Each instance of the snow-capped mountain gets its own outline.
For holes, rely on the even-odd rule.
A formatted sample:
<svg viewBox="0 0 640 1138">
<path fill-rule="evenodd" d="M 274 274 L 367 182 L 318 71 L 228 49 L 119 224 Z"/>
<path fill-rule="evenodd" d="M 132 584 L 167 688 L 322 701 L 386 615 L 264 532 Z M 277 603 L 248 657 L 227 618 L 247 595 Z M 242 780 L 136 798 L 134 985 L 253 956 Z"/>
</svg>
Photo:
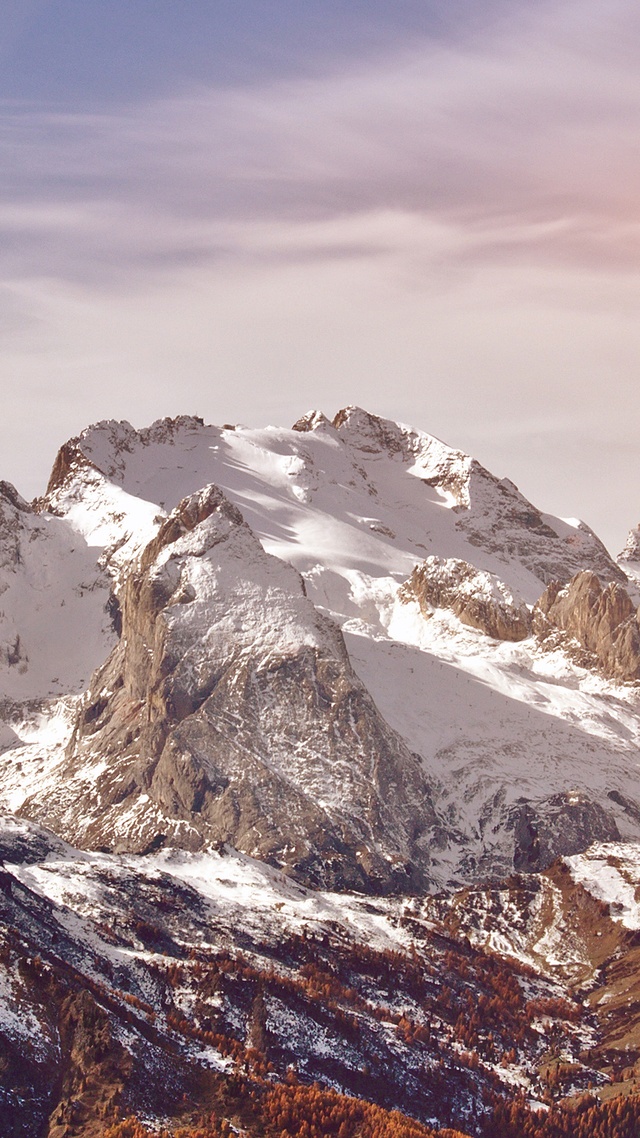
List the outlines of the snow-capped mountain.
<svg viewBox="0 0 640 1138">
<path fill-rule="evenodd" d="M 52 809 L 49 789 L 28 799 L 23 810 L 85 845 L 140 849 L 167 843 L 189 848 L 223 841 L 297 872 L 308 881 L 387 888 L 393 882 L 411 888 L 413 872 L 424 887 L 435 816 L 420 761 L 381 717 L 368 692 L 353 671 L 338 626 L 312 606 L 298 572 L 265 551 L 238 511 L 215 486 L 185 498 L 163 523 L 121 592 L 123 635 L 105 665 L 94 675 L 65 758 L 55 775 L 64 788 Z"/>
<path fill-rule="evenodd" d="M 12 507 L 22 542 L 40 562 L 44 533 L 67 534 L 89 583 L 71 584 L 65 568 L 47 572 L 66 596 L 51 602 L 67 613 L 68 646 L 49 637 L 49 606 L 31 607 L 25 629 L 11 626 L 4 666 L 12 696 L 49 697 L 46 708 L 10 707 L 5 721 L 8 745 L 0 773 L 4 805 L 90 847 L 141 850 L 167 843 L 192 848 L 225 840 L 253 856 L 267 857 L 305 881 L 385 889 L 429 882 L 432 887 L 548 864 L 557 854 L 581 851 L 593 840 L 640 837 L 636 750 L 640 729 L 634 689 L 609 682 L 587 644 L 578 656 L 567 620 L 551 626 L 548 605 L 543 636 L 535 634 L 533 606 L 554 580 L 564 585 L 581 570 L 622 594 L 626 577 L 586 525 L 540 514 L 507 479 L 499 481 L 471 458 L 422 433 L 349 407 L 329 422 L 320 412 L 303 417 L 291 430 L 208 427 L 195 417 L 164 420 L 139 433 L 127 423 L 99 423 L 62 447 L 37 512 Z M 79 655 L 85 666 L 86 694 L 72 705 L 79 688 Z M 15 642 L 25 646 L 27 665 L 14 663 Z M 17 563 L 4 572 L 27 588 Z M 87 608 L 86 632 L 76 612 L 80 597 Z"/>
<path fill-rule="evenodd" d="M 0 1032 L 7 1054 L 1 1102 L 12 1135 L 92 1136 L 98 1108 L 111 1120 L 124 1102 L 150 1118 L 168 1118 L 176 1095 L 202 1099 L 204 1080 L 214 1077 L 235 1129 L 267 1125 L 232 1111 L 230 1082 L 260 1057 L 250 1094 L 258 1097 L 294 1063 L 301 1077 L 476 1134 L 486 1104 L 518 1087 L 534 1102 L 619 1079 L 620 1054 L 640 1053 L 640 1027 L 619 1031 L 636 964 L 640 733 L 637 533 L 617 564 L 585 524 L 540 513 L 514 486 L 433 437 L 350 406 L 330 420 L 314 411 L 288 429 L 208 426 L 195 417 L 162 420 L 139 432 L 128 423 L 100 422 L 60 448 L 45 496 L 28 505 L 8 483 L 0 483 L 0 808 L 8 815 L 0 828 L 0 929 Z"/>
</svg>

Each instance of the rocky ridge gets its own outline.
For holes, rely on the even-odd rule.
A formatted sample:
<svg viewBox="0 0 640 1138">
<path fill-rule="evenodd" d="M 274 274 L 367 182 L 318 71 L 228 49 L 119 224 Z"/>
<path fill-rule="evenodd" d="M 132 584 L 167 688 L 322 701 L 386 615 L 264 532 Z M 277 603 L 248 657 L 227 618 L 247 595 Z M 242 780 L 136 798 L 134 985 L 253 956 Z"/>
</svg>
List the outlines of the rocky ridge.
<svg viewBox="0 0 640 1138">
<path fill-rule="evenodd" d="M 640 526 L 636 526 L 630 532 L 624 547 L 619 556 L 618 561 L 625 572 L 631 571 L 635 577 L 637 572 L 640 561 Z"/>
<path fill-rule="evenodd" d="M 516 560 L 544 583 L 559 577 L 565 579 L 571 563 L 582 568 L 587 560 L 594 572 L 605 580 L 625 581 L 625 574 L 612 560 L 604 546 L 590 528 L 581 522 L 574 525 L 542 513 L 523 496 L 513 482 L 506 478 L 498 479 L 475 459 L 451 448 L 434 437 L 406 426 L 381 419 L 355 407 L 349 407 L 337 413 L 332 423 L 339 436 L 356 451 L 397 456 L 409 465 L 412 474 L 450 498 L 450 506 L 457 515 L 456 528 L 473 548 L 494 554 L 504 566 Z"/>
<path fill-rule="evenodd" d="M 456 559 L 443 560 L 433 556 L 416 566 L 411 576 L 401 590 L 401 598 L 408 600 L 415 597 L 425 618 L 430 619 L 435 608 L 450 609 L 464 624 L 500 641 L 518 641 L 526 639 L 532 632 L 532 620 L 530 610 L 523 600 L 516 599 L 504 584 L 494 575 L 481 572 L 466 562 Z"/>
</svg>

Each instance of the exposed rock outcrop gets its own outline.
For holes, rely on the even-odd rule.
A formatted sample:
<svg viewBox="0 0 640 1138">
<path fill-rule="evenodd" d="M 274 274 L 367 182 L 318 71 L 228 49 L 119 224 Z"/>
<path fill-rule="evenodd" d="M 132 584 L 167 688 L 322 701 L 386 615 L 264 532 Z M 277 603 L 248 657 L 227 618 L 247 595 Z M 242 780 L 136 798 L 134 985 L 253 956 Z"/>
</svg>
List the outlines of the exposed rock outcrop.
<svg viewBox="0 0 640 1138">
<path fill-rule="evenodd" d="M 624 547 L 617 559 L 620 566 L 632 583 L 640 588 L 640 524 L 631 530 Z"/>
<path fill-rule="evenodd" d="M 602 806 L 583 794 L 561 793 L 543 803 L 533 804 L 523 802 L 512 810 L 510 822 L 514 833 L 514 867 L 517 871 L 538 872 L 549 867 L 559 856 L 568 856 L 585 850 L 596 841 L 617 841 L 620 836 L 614 820 Z"/>
<path fill-rule="evenodd" d="M 517 641 L 524 639 L 531 633 L 531 614 L 525 602 L 515 598 L 507 586 L 494 575 L 479 570 L 465 561 L 457 559 L 443 559 L 432 556 L 417 566 L 401 591 L 401 597 L 406 600 L 416 598 L 425 617 L 430 617 L 434 608 L 449 608 L 463 623 L 480 631 L 496 640 Z"/>
<path fill-rule="evenodd" d="M 90 992 L 85 989 L 64 998 L 60 1006 L 58 1028 L 61 1047 L 61 1083 L 58 1102 L 50 1117 L 47 1138 L 67 1138 L 76 1133 L 88 1134 L 97 1133 L 97 1126 L 91 1125 L 96 1116 L 114 1119 L 116 1105 L 131 1074 L 134 1061 L 114 1035 L 113 1027 L 106 1012 L 99 1006 Z"/>
<path fill-rule="evenodd" d="M 437 823 L 419 761 L 383 719 L 351 667 L 340 631 L 307 600 L 302 580 L 293 568 L 266 554 L 238 511 L 214 485 L 182 501 L 147 547 L 122 593 L 122 638 L 105 665 L 95 675 L 67 755 L 65 794 L 56 805 L 32 795 L 21 811 L 88 845 L 140 850 L 166 843 L 192 848 L 219 841 L 282 866 L 307 882 L 381 889 L 424 885 L 428 874 L 430 835 Z M 92 764 L 105 769 L 88 783 L 85 771 Z"/>
<path fill-rule="evenodd" d="M 34 503 L 35 508 L 41 510 L 46 508 L 53 512 L 51 500 L 57 490 L 63 486 L 80 471 L 97 471 L 98 469 L 82 450 L 78 439 L 72 439 L 61 446 L 54 461 L 45 496 L 40 499 L 36 499 Z"/>
<path fill-rule="evenodd" d="M 309 412 L 304 415 L 293 424 L 292 430 L 302 433 L 306 433 L 317 430 L 327 429 L 332 427 L 331 422 L 323 412 L 314 410 Z"/>
<path fill-rule="evenodd" d="M 552 630 L 559 629 L 575 640 L 586 651 L 593 654 L 605 674 L 617 680 L 632 681 L 640 679 L 640 627 L 638 623 L 638 613 L 631 598 L 622 586 L 613 582 L 604 587 L 594 572 L 584 571 L 573 577 L 568 584 L 553 582 L 545 590 L 534 611 L 534 624 L 539 636 L 544 639 Z"/>
</svg>

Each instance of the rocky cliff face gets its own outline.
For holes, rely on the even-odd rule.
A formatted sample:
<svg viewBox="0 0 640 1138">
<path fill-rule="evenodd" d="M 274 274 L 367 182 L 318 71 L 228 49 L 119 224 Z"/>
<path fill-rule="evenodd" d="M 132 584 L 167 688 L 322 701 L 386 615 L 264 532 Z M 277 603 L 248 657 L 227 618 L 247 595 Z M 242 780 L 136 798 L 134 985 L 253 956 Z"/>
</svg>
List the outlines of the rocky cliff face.
<svg viewBox="0 0 640 1138">
<path fill-rule="evenodd" d="M 560 857 L 571 855 L 584 851 L 595 842 L 616 842 L 620 836 L 618 828 L 610 810 L 587 794 L 575 792 L 569 794 L 565 792 L 551 796 L 544 804 L 521 803 L 512 810 L 510 820 L 514 835 L 514 848 L 513 865 L 516 870 L 522 872 L 539 872 L 548 868 Z"/>
<path fill-rule="evenodd" d="M 428 877 L 429 849 L 436 821 L 429 789 L 418 760 L 384 721 L 352 669 L 339 630 L 313 608 L 296 571 L 266 554 L 238 511 L 216 487 L 208 487 L 180 503 L 142 554 L 138 570 L 129 577 L 122 595 L 122 638 L 106 664 L 94 677 L 69 748 L 63 776 L 68 788 L 60 809 L 35 794 L 21 810 L 86 844 L 138 850 L 167 843 L 193 848 L 220 841 L 284 867 L 307 882 L 378 889 L 418 887 Z M 97 762 L 105 768 L 88 789 L 82 772 Z"/>
<path fill-rule="evenodd" d="M 594 655 L 599 665 L 608 676 L 621 681 L 635 681 L 640 679 L 640 630 L 637 610 L 629 595 L 621 585 L 612 582 L 604 587 L 594 572 L 585 571 L 573 577 L 568 584 L 553 583 L 546 589 L 536 608 L 535 621 L 539 633 L 543 638 L 552 629 L 559 629 L 575 640 L 585 650 Z"/>
</svg>

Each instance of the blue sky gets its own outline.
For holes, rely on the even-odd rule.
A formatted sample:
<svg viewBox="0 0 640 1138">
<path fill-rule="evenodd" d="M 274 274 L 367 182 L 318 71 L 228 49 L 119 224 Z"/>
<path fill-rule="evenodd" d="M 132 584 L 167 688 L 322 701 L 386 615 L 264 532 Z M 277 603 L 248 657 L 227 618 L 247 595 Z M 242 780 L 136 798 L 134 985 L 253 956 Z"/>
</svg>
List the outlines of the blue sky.
<svg viewBox="0 0 640 1138">
<path fill-rule="evenodd" d="M 459 0 L 394 0 L 321 0 L 63 0 L 4 0 L 0 40 L 2 55 L 1 95 L 6 98 L 51 101 L 73 107 L 119 102 L 137 98 L 171 94 L 196 83 L 249 84 L 349 67 L 354 58 L 386 53 L 415 35 L 443 39 L 467 36 L 485 26 L 499 6 Z"/>
<path fill-rule="evenodd" d="M 640 517 L 638 465 L 639 241 L 640 12 L 623 0 L 539 3 L 297 0 L 127 0 L 5 0 L 0 35 L 0 370 L 5 412 L 0 428 L 3 471 L 27 496 L 41 491 L 58 444 L 99 417 L 128 418 L 140 426 L 163 414 L 198 413 L 212 421 L 291 422 L 312 405 L 331 413 L 349 401 L 412 423 L 470 450 L 498 474 L 512 477 L 538 505 L 564 515 L 582 515 L 615 548 Z"/>
</svg>

